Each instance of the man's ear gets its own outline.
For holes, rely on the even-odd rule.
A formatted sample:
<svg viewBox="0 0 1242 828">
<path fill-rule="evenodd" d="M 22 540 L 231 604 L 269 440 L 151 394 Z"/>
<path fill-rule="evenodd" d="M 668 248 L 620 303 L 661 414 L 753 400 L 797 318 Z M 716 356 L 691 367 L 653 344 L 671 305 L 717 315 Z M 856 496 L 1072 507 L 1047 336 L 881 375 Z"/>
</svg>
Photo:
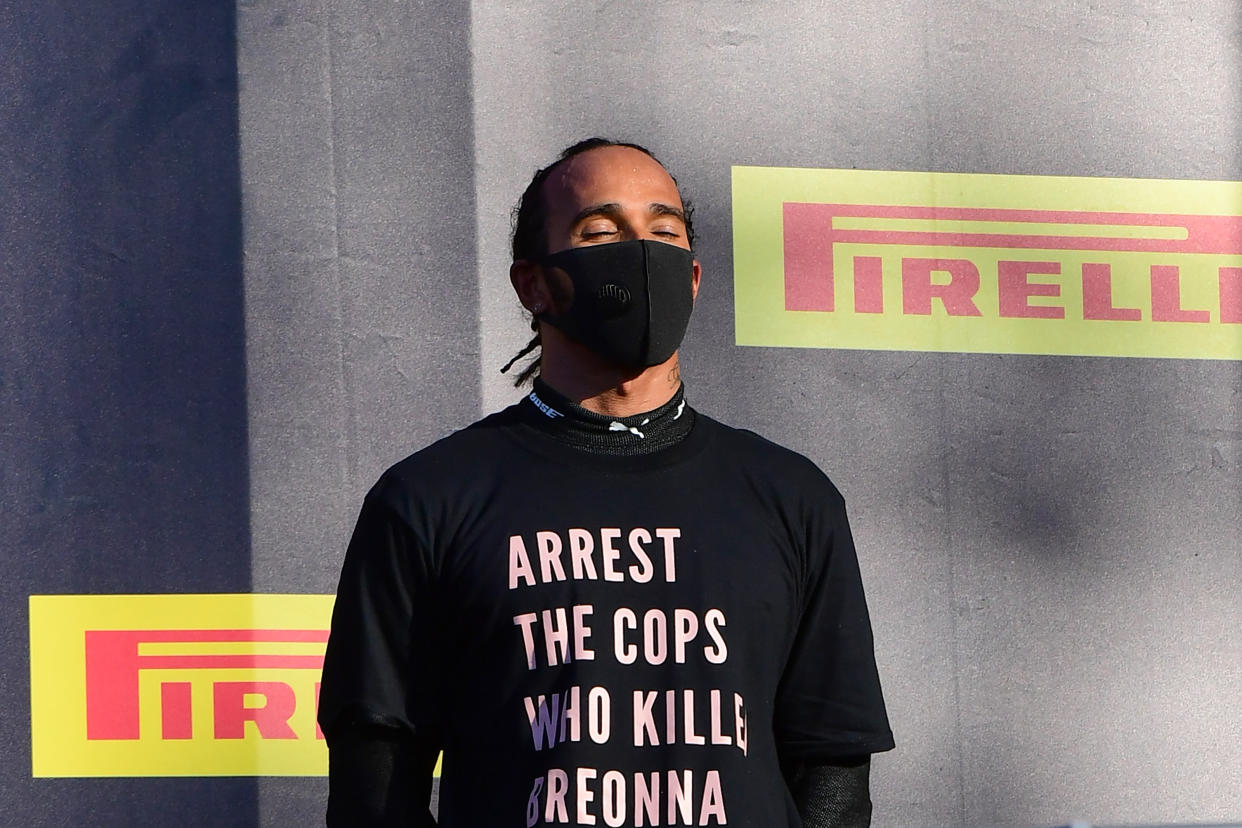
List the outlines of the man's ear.
<svg viewBox="0 0 1242 828">
<path fill-rule="evenodd" d="M 551 308 L 552 304 L 542 267 L 538 264 L 524 259 L 513 261 L 510 268 L 510 276 L 511 282 L 520 301 L 527 310 L 536 315 L 544 312 Z"/>
<path fill-rule="evenodd" d="M 692 298 L 696 300 L 699 287 L 701 274 L 701 266 L 697 258 L 693 260 L 692 267 Z"/>
</svg>

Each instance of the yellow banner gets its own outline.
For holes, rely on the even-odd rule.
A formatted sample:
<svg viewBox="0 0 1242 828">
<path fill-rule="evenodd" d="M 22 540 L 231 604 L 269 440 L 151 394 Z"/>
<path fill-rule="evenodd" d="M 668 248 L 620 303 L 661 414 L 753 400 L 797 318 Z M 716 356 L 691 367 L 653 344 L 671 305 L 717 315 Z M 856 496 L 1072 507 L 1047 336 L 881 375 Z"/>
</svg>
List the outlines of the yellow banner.
<svg viewBox="0 0 1242 828">
<path fill-rule="evenodd" d="M 741 345 L 989 353 L 1225 359 L 1242 359 L 1242 183 L 782 168 L 733 167 L 733 200 L 736 340 Z"/>
<path fill-rule="evenodd" d="M 316 723 L 318 688 L 333 601 L 332 595 L 47 595 L 30 597 L 32 755 L 34 777 L 133 776 L 298 776 L 327 774 L 327 750 Z"/>
</svg>

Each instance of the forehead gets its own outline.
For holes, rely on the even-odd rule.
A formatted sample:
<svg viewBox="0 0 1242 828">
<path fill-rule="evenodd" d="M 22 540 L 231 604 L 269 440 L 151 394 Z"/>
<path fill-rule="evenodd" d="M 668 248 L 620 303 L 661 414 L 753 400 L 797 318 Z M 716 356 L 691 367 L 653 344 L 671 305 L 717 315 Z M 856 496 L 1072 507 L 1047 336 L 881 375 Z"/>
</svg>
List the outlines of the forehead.
<svg viewBox="0 0 1242 828">
<path fill-rule="evenodd" d="M 612 146 L 593 149 L 567 159 L 556 168 L 545 182 L 543 196 L 549 213 L 574 213 L 587 206 L 608 203 L 648 205 L 658 203 L 681 207 L 681 198 L 671 177 L 659 162 L 642 152 L 633 148 Z"/>
</svg>

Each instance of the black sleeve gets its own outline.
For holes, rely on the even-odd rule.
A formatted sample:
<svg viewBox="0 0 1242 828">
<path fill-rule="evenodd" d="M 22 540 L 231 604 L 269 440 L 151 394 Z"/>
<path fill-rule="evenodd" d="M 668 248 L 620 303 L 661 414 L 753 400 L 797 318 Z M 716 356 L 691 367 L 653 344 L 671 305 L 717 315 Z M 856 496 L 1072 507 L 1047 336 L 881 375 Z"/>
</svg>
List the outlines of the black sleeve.
<svg viewBox="0 0 1242 828">
<path fill-rule="evenodd" d="M 869 757 L 860 757 L 823 765 L 800 765 L 785 769 L 786 777 L 804 828 L 869 828 L 872 809 L 869 791 Z"/>
<path fill-rule="evenodd" d="M 330 828 L 432 828 L 435 824 L 428 809 L 437 749 L 433 743 L 398 728 L 338 720 L 329 754 L 329 797 L 325 824 Z"/>
<path fill-rule="evenodd" d="M 411 736 L 425 731 L 436 722 L 439 628 L 430 558 L 425 541 L 384 500 L 381 481 L 364 502 L 344 561 L 333 612 L 320 689 L 318 719 L 331 751 L 335 748 L 338 721 L 398 727 Z"/>
<path fill-rule="evenodd" d="M 823 477 L 822 498 L 810 506 L 804 516 L 806 557 L 802 576 L 801 615 L 795 639 L 777 692 L 774 725 L 781 762 L 791 764 L 820 765 L 847 757 L 859 757 L 894 747 L 875 661 L 872 632 L 855 551 L 843 500 L 835 488 Z"/>
</svg>

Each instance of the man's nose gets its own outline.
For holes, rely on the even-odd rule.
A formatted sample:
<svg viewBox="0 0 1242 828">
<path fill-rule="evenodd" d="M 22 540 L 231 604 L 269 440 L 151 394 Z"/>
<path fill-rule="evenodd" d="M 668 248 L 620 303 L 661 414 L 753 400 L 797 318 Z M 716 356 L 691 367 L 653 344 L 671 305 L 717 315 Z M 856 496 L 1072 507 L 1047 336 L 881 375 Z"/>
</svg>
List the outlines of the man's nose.
<svg viewBox="0 0 1242 828">
<path fill-rule="evenodd" d="M 625 241 L 634 240 L 639 240 L 647 237 L 642 229 L 629 222 L 624 222 L 618 227 L 620 239 Z"/>
<path fill-rule="evenodd" d="M 660 236 L 656 235 L 652 230 L 639 225 L 627 224 L 621 228 L 621 236 L 622 240 L 661 240 Z"/>
</svg>

